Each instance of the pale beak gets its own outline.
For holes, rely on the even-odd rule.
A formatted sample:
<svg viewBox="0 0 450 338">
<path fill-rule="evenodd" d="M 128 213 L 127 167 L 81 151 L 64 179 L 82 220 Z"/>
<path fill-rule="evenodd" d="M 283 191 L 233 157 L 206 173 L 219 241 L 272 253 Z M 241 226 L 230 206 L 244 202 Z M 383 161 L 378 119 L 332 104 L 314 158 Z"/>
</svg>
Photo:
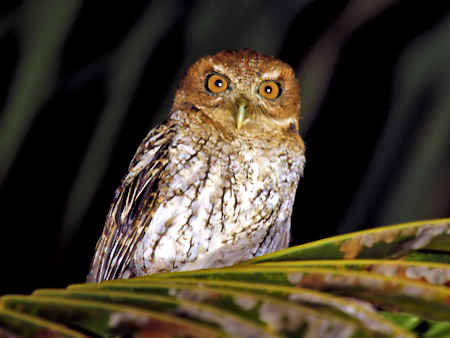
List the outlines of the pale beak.
<svg viewBox="0 0 450 338">
<path fill-rule="evenodd" d="M 244 121 L 247 117 L 248 114 L 247 114 L 249 102 L 245 97 L 241 96 L 236 101 L 236 114 L 235 118 L 236 122 L 236 126 L 238 130 L 241 128 Z"/>
</svg>

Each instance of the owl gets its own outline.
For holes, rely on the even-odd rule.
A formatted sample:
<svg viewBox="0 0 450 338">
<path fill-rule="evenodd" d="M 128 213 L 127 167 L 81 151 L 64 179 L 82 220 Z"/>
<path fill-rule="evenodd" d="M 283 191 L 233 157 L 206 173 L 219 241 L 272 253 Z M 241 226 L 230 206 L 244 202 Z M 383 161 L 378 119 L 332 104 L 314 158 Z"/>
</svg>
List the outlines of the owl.
<svg viewBox="0 0 450 338">
<path fill-rule="evenodd" d="M 128 172 L 116 192 L 101 236 L 96 246 L 96 250 L 87 280 L 92 282 L 145 275 L 162 272 L 227 266 L 287 247 L 289 243 L 292 209 L 297 186 L 303 171 L 305 146 L 299 134 L 300 95 L 298 82 L 291 67 L 277 59 L 251 50 L 221 51 L 201 59 L 191 66 L 180 83 L 167 121 L 149 132 L 138 148 L 129 166 Z"/>
</svg>

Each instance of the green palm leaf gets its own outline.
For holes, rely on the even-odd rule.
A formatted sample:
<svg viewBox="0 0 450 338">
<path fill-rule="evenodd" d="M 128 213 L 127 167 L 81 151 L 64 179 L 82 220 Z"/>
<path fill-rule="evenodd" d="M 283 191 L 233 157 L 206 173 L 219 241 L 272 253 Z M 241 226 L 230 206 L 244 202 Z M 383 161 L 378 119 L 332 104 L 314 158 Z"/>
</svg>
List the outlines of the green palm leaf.
<svg viewBox="0 0 450 338">
<path fill-rule="evenodd" d="M 44 333 L 48 336 L 63 337 L 102 336 L 120 336 L 132 334 L 142 337 L 221 337 L 225 336 L 258 337 L 446 337 L 450 332 L 450 219 L 441 219 L 380 228 L 334 237 L 287 249 L 227 268 L 157 274 L 133 279 L 108 281 L 98 284 L 74 284 L 65 289 L 39 289 L 29 296 L 9 295 L 1 297 L 0 314 L 0 333 L 34 336 Z"/>
</svg>

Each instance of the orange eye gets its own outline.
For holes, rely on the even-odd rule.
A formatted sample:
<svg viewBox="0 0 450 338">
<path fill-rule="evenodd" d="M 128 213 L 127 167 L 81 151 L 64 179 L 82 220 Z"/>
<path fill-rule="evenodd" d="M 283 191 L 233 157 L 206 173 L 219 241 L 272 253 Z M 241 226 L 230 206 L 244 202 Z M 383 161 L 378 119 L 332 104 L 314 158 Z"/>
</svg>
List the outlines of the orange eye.
<svg viewBox="0 0 450 338">
<path fill-rule="evenodd" d="M 213 74 L 209 74 L 206 78 L 206 89 L 211 92 L 214 93 L 220 93 L 225 91 L 228 87 L 228 81 L 226 77 L 222 75 L 214 73 Z"/>
<path fill-rule="evenodd" d="M 265 81 L 260 85 L 259 90 L 259 94 L 265 98 L 272 100 L 276 99 L 277 98 L 281 95 L 281 87 L 279 83 L 275 81 Z"/>
</svg>

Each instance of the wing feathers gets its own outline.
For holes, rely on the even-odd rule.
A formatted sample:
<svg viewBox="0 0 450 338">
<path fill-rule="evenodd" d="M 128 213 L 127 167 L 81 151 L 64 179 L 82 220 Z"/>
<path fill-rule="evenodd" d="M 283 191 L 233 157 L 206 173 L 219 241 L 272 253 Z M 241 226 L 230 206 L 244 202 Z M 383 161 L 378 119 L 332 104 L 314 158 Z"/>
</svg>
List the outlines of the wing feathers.
<svg viewBox="0 0 450 338">
<path fill-rule="evenodd" d="M 151 220 L 151 216 L 157 207 L 158 191 L 160 180 L 163 175 L 169 159 L 169 149 L 176 131 L 175 123 L 170 121 L 150 131 L 150 132 L 141 144 L 130 164 L 129 172 L 123 180 L 121 185 L 117 190 L 106 221 L 103 233 L 97 244 L 95 254 L 87 280 L 93 282 L 122 277 L 131 261 L 136 244 L 143 236 Z"/>
</svg>

